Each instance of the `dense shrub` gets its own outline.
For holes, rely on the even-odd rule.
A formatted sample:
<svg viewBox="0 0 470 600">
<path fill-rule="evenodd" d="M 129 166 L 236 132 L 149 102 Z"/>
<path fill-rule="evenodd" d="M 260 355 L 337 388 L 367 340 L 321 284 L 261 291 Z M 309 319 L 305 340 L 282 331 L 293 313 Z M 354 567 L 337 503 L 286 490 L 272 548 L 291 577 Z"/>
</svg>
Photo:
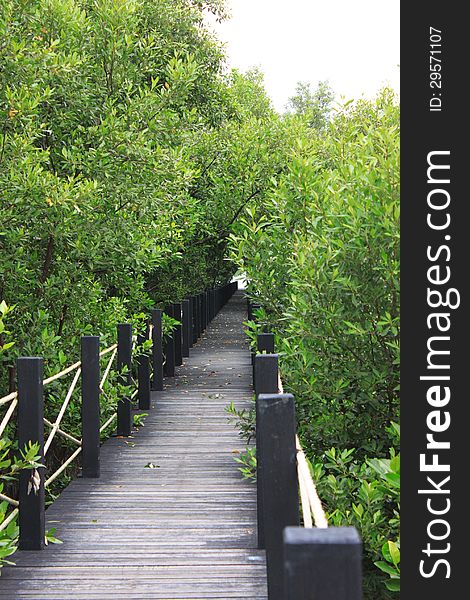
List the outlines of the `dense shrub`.
<svg viewBox="0 0 470 600">
<path fill-rule="evenodd" d="M 317 464 L 325 463 L 328 476 L 320 485 L 325 494 L 325 501 L 335 523 L 350 523 L 361 487 L 358 480 L 372 481 L 373 468 L 364 460 L 368 457 L 385 457 L 396 442 L 390 435 L 390 423 L 399 419 L 399 135 L 399 112 L 392 94 L 385 89 L 375 101 L 349 103 L 336 113 L 325 131 L 318 132 L 306 123 L 293 147 L 283 172 L 271 181 L 271 188 L 262 204 L 252 205 L 238 222 L 231 237 L 232 257 L 247 275 L 250 295 L 264 307 L 258 315 L 260 326 L 267 324 L 276 335 L 285 389 L 295 394 L 299 432 L 310 459 Z M 355 518 L 363 535 L 370 566 L 381 559 L 381 547 L 387 536 L 397 539 L 397 496 L 387 494 L 375 499 L 381 506 L 380 523 L 376 521 L 375 510 L 365 511 L 362 519 Z M 331 448 L 337 448 L 337 455 L 354 451 L 355 463 L 335 474 L 336 465 L 324 458 Z M 342 490 L 340 497 L 325 485 L 337 476 L 337 487 Z M 287 117 L 293 127 L 296 119 Z"/>
</svg>

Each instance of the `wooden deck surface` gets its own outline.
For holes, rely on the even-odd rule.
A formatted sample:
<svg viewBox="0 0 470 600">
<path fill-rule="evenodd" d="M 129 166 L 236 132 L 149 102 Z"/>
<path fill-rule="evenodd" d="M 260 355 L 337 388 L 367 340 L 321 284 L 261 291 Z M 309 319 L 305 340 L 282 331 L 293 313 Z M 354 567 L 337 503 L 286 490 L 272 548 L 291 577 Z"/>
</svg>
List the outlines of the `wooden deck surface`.
<svg viewBox="0 0 470 600">
<path fill-rule="evenodd" d="M 264 551 L 256 550 L 256 486 L 242 480 L 233 456 L 245 447 L 233 425 L 229 424 L 224 409 L 232 400 L 237 407 L 249 406 L 252 393 L 250 356 L 242 331 L 242 321 L 246 319 L 245 306 L 241 293 L 237 293 L 211 324 L 201 340 L 192 348 L 190 357 L 173 378 L 165 380 L 165 391 L 153 393 L 151 409 L 143 427 L 130 440 L 111 438 L 101 448 L 101 479 L 73 481 L 46 513 L 47 528 L 55 527 L 63 545 L 51 545 L 41 552 L 19 552 L 12 557 L 18 565 L 4 568 L 0 580 L 0 599 L 63 600 L 229 599 L 267 599 Z M 146 468 L 151 462 L 156 468 Z"/>
</svg>

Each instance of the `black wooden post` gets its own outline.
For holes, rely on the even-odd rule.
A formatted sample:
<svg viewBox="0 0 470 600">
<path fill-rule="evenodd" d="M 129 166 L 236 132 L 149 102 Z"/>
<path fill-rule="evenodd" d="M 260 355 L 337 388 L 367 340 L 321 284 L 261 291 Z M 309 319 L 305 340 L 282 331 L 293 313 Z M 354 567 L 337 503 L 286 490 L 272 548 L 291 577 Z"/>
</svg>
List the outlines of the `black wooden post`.
<svg viewBox="0 0 470 600">
<path fill-rule="evenodd" d="M 274 353 L 274 334 L 270 333 L 262 333 L 257 335 L 257 346 L 258 352 Z"/>
<path fill-rule="evenodd" d="M 205 330 L 205 308 L 204 297 L 204 293 L 200 293 L 200 301 L 201 321 L 201 336 Z"/>
<path fill-rule="evenodd" d="M 174 334 L 173 331 L 170 335 L 166 335 L 164 341 L 164 352 L 165 356 L 164 369 L 164 375 L 167 377 L 174 377 L 175 373 L 175 345 Z M 171 305 L 165 308 L 165 313 L 173 318 L 173 311 Z"/>
<path fill-rule="evenodd" d="M 87 478 L 98 478 L 100 474 L 100 365 L 99 348 L 100 340 L 98 336 L 81 336 L 81 390 L 82 402 L 81 411 L 82 433 L 82 477 Z"/>
<path fill-rule="evenodd" d="M 188 299 L 184 299 L 182 303 L 182 357 L 189 357 L 189 352 L 191 343 L 190 338 L 190 302 Z"/>
<path fill-rule="evenodd" d="M 152 390 L 159 391 L 163 390 L 163 352 L 162 329 L 162 311 L 159 309 L 152 309 L 152 322 L 153 326 L 152 339 L 153 344 L 152 355 L 153 376 L 152 385 Z"/>
<path fill-rule="evenodd" d="M 198 319 L 198 338 L 200 338 L 202 334 L 203 330 L 202 315 L 202 295 L 198 293 L 197 297 L 197 301 Z"/>
<path fill-rule="evenodd" d="M 283 563 L 283 533 L 285 526 L 299 526 L 299 505 L 295 440 L 296 430 L 294 397 L 290 394 L 260 394 L 257 399 L 259 420 L 258 425 L 262 441 L 261 448 L 257 448 L 257 465 L 262 464 L 262 491 L 264 515 L 264 535 L 266 552 L 269 600 L 284 600 Z"/>
<path fill-rule="evenodd" d="M 255 362 L 256 384 L 255 391 L 256 395 L 263 393 L 277 393 L 278 391 L 279 378 L 278 363 L 278 354 L 257 354 L 255 357 Z"/>
<path fill-rule="evenodd" d="M 285 591 L 285 600 L 362 600 L 362 573 L 361 564 L 362 558 L 361 541 L 357 530 L 353 527 L 309 528 L 286 527 L 283 538 Z"/>
<path fill-rule="evenodd" d="M 204 291 L 201 295 L 201 300 L 202 320 L 202 330 L 205 331 L 207 327 L 207 295 Z"/>
<path fill-rule="evenodd" d="M 148 354 L 139 354 L 137 358 L 138 393 L 138 408 L 142 410 L 146 410 L 150 409 L 151 395 L 150 372 L 150 360 Z M 138 336 L 137 343 L 140 347 L 148 338 L 149 332 L 149 324 L 147 323 L 143 333 Z"/>
<path fill-rule="evenodd" d="M 118 324 L 118 344 L 117 363 L 118 371 L 121 373 L 120 378 L 120 384 L 128 386 L 131 384 L 132 354 L 132 324 Z M 132 424 L 131 405 L 130 397 L 119 398 L 117 409 L 117 436 L 127 436 L 131 435 Z M 121 372 L 127 367 L 126 373 Z"/>
<path fill-rule="evenodd" d="M 176 303 L 172 305 L 173 317 L 181 323 L 175 327 L 174 331 L 175 353 L 175 365 L 180 367 L 183 363 L 182 344 L 182 303 Z"/>
<path fill-rule="evenodd" d="M 268 353 L 274 353 L 275 350 L 274 345 L 274 334 L 268 333 L 257 334 L 257 351 L 261 353 L 265 352 Z M 252 352 L 253 374 L 253 384 L 256 389 L 256 375 L 254 366 L 254 362 L 256 354 L 256 352 Z"/>
<path fill-rule="evenodd" d="M 261 354 L 255 356 L 255 378 L 256 384 L 255 393 L 257 397 L 260 394 L 274 394 L 278 393 L 278 354 Z M 258 547 L 261 549 L 265 547 L 264 524 L 264 510 L 262 481 L 263 475 L 263 465 L 257 460 L 257 515 L 258 537 Z M 257 457 L 262 445 L 261 431 L 258 426 L 259 418 L 259 407 L 257 398 L 256 403 L 256 441 Z"/>
<path fill-rule="evenodd" d="M 196 295 L 195 300 L 196 298 L 196 340 L 198 340 L 201 334 L 201 320 L 200 299 L 200 295 Z"/>
<path fill-rule="evenodd" d="M 194 345 L 197 341 L 198 337 L 197 332 L 198 327 L 197 322 L 197 303 L 196 296 L 192 296 L 191 298 L 192 312 L 192 340 Z"/>
<path fill-rule="evenodd" d="M 189 307 L 189 348 L 193 348 L 193 340 L 194 332 L 193 334 L 194 328 L 193 330 L 194 325 L 193 304 L 193 300 L 191 296 L 187 299 L 189 303 L 188 305 Z"/>
<path fill-rule="evenodd" d="M 215 316 L 215 293 L 214 289 L 211 289 L 210 292 L 210 322 L 211 320 L 211 323 Z"/>
<path fill-rule="evenodd" d="M 21 450 L 28 442 L 39 443 L 39 462 L 44 464 L 44 434 L 43 413 L 44 409 L 43 394 L 43 359 L 38 357 L 22 357 L 17 360 L 18 394 L 18 443 Z M 21 550 L 40 550 L 44 548 L 45 536 L 44 469 L 41 468 L 37 470 L 22 470 L 19 475 L 19 546 Z M 39 474 L 39 486 L 29 490 L 33 475 Z"/>
</svg>

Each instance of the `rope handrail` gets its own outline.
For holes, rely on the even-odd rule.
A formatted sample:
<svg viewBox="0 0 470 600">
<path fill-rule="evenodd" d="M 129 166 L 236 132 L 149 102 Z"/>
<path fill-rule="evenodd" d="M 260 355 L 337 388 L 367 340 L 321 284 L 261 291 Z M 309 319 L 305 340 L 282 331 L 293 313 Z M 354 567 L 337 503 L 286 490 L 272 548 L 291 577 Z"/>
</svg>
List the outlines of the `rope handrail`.
<svg viewBox="0 0 470 600">
<path fill-rule="evenodd" d="M 100 433 L 102 433 L 117 417 L 117 413 L 114 413 L 100 428 Z"/>
<path fill-rule="evenodd" d="M 0 500 L 5 501 L 9 504 L 16 507 L 19 506 L 19 502 L 18 501 L 13 499 L 8 496 L 1 493 L 0 494 Z"/>
<path fill-rule="evenodd" d="M 82 446 L 80 446 L 50 477 L 45 481 L 44 486 L 46 488 L 53 482 L 80 453 L 82 450 Z"/>
<path fill-rule="evenodd" d="M 103 392 L 105 383 L 110 371 L 115 357 L 117 352 L 117 345 L 114 346 L 111 358 L 109 360 L 102 378 L 100 384 L 100 388 L 101 392 Z"/>
<path fill-rule="evenodd" d="M 39 476 L 37 469 L 33 471 L 29 486 L 19 486 L 19 500 L 0 493 L 0 500 L 8 512 L 0 526 L 0 532 L 9 526 L 18 515 L 20 508 L 24 513 L 24 519 L 34 530 L 33 540 L 28 539 L 28 548 L 41 550 L 45 542 L 40 520 L 44 518 L 44 505 L 37 511 L 30 508 L 25 500 L 32 491 L 42 491 L 50 486 L 81 453 L 82 457 L 82 476 L 88 478 L 99 477 L 99 445 L 96 453 L 97 432 L 102 433 L 117 420 L 117 436 L 128 437 L 132 434 L 132 400 L 138 396 L 140 410 L 150 409 L 151 376 L 160 385 L 164 376 L 173 377 L 175 372 L 163 374 L 163 342 L 160 334 L 154 340 L 155 330 L 161 332 L 162 322 L 161 309 L 155 309 L 151 316 L 155 323 L 148 323 L 146 333 L 138 336 L 132 334 L 132 323 L 117 324 L 118 342 L 101 351 L 99 336 L 83 336 L 81 343 L 81 360 L 44 379 L 43 374 L 44 357 L 19 357 L 18 362 L 19 388 L 28 392 L 20 395 L 16 390 L 0 398 L 1 415 L 0 434 L 4 432 L 18 406 L 24 402 L 25 410 L 33 409 L 27 420 L 21 419 L 18 423 L 18 439 L 29 438 L 33 440 L 43 440 L 45 425 L 50 429 L 41 455 L 45 455 L 52 448 L 54 435 L 60 435 L 77 446 L 69 450 L 70 455 L 48 478 Z M 236 283 L 205 292 L 205 302 L 201 295 L 191 297 L 187 302 L 187 317 L 197 305 L 202 310 L 196 311 L 194 318 L 184 320 L 178 343 L 183 345 L 183 339 L 198 341 L 209 322 L 214 318 L 236 289 Z M 42 415 L 45 397 L 43 387 L 71 373 L 71 384 L 67 379 L 67 393 L 53 422 Z M 81 421 L 81 435 L 81 440 L 65 431 L 60 427 L 80 379 L 82 400 Z M 109 379 L 115 357 L 119 356 L 119 369 L 122 382 L 133 383 L 137 388 L 131 393 L 118 389 L 118 402 L 122 403 L 124 410 L 117 412 L 113 397 L 107 394 L 106 383 Z M 147 335 L 152 344 L 152 356 L 146 351 L 137 356 L 137 383 L 132 377 L 133 351 L 140 340 L 146 342 Z M 106 414 L 110 407 L 113 413 L 101 426 L 100 410 L 100 395 L 105 398 Z M 99 357 L 108 356 L 101 366 L 106 366 L 100 380 L 100 369 L 96 359 L 97 353 Z M 23 527 L 19 531 L 20 546 L 25 533 L 30 534 L 30 529 Z M 62 385 L 58 391 L 62 398 Z"/>
<path fill-rule="evenodd" d="M 299 437 L 296 434 L 297 464 L 297 470 L 303 518 L 305 528 L 312 528 L 314 523 L 317 528 L 328 528 L 328 522 L 315 486 L 305 454 L 301 446 Z M 278 374 L 278 392 L 284 394 L 283 386 L 280 374 Z"/>
<path fill-rule="evenodd" d="M 117 349 L 117 343 L 114 344 L 100 352 L 99 355 L 101 357 Z"/>
<path fill-rule="evenodd" d="M 18 404 L 18 392 L 16 391 L 8 394 L 0 399 L 0 406 L 12 402 L 0 423 L 0 436 L 2 435 L 10 420 Z M 59 372 L 43 380 L 43 385 L 50 383 L 77 369 L 77 372 L 72 382 L 72 393 L 77 383 L 81 368 L 81 360 Z M 112 357 L 109 362 L 100 385 L 101 391 L 111 368 L 111 366 L 117 352 L 117 344 L 113 344 L 99 353 L 101 357 L 113 351 Z M 53 426 L 57 425 L 50 434 L 45 446 L 46 453 L 54 436 L 58 431 L 62 436 L 67 437 L 72 441 L 77 442 L 75 438 L 58 429 L 58 426 L 63 416 L 62 410 L 64 405 L 62 405 L 60 417 Z M 66 409 L 71 393 L 70 389 L 64 402 Z"/>
<path fill-rule="evenodd" d="M 81 368 L 78 368 L 71 384 L 65 398 L 55 422 L 49 435 L 45 443 L 44 448 L 44 455 L 46 455 L 49 448 L 60 424 L 64 415 L 68 405 L 79 379 L 81 372 Z"/>
<path fill-rule="evenodd" d="M 9 407 L 7 411 L 4 416 L 0 425 L 0 436 L 2 435 L 12 416 L 16 407 L 18 404 L 18 400 L 15 398 Z"/>
<path fill-rule="evenodd" d="M 60 372 L 47 378 L 43 380 L 43 385 L 47 385 L 48 384 L 81 367 L 81 361 L 78 361 Z"/>
<path fill-rule="evenodd" d="M 1 531 L 6 528 L 13 519 L 17 516 L 19 512 L 19 508 L 17 506 L 10 514 L 0 525 L 0 531 Z"/>
<path fill-rule="evenodd" d="M 73 442 L 78 445 L 82 444 L 81 443 L 81 440 L 79 440 L 73 436 L 67 433 L 58 427 L 56 431 L 57 434 Z M 49 427 L 54 427 L 54 423 L 45 418 L 43 418 L 44 423 Z"/>
<path fill-rule="evenodd" d="M 44 445 L 44 456 L 46 455 L 56 434 L 61 436 L 79 446 L 73 453 L 45 482 L 45 487 L 51 484 L 80 453 L 82 450 L 82 441 L 61 429 L 60 425 L 80 377 L 82 362 L 78 361 L 57 373 L 47 378 L 43 379 L 43 385 L 46 385 L 76 370 L 76 372 L 54 423 L 43 417 L 44 424 L 51 428 L 50 432 Z M 18 391 L 12 392 L 0 399 L 0 406 L 11 403 L 6 412 L 0 424 L 0 436 L 2 435 L 11 419 L 18 404 Z M 98 356 L 102 357 L 110 353 L 112 353 L 100 385 L 100 390 L 103 391 L 103 387 L 117 352 L 117 342 L 100 352 Z M 0 526 L 0 531 L 6 528 L 11 521 L 15 518 L 18 513 L 19 502 L 9 497 L 4 494 L 0 493 L 0 501 L 5 501 L 15 508 Z M 110 418 L 100 430 L 101 433 L 114 419 L 117 415 L 115 414 Z"/>
<path fill-rule="evenodd" d="M 61 371 L 43 380 L 43 385 L 46 385 L 58 379 L 80 367 L 81 367 L 81 361 L 78 361 Z M 1 398 L 0 399 L 0 406 L 9 402 L 17 398 L 19 392 L 14 391 Z M 101 357 L 118 348 L 116 343 L 100 352 L 99 355 Z"/>
<path fill-rule="evenodd" d="M 16 392 L 12 392 L 5 396 L 0 399 L 0 406 L 9 402 L 17 398 L 18 393 L 15 391 Z"/>
</svg>

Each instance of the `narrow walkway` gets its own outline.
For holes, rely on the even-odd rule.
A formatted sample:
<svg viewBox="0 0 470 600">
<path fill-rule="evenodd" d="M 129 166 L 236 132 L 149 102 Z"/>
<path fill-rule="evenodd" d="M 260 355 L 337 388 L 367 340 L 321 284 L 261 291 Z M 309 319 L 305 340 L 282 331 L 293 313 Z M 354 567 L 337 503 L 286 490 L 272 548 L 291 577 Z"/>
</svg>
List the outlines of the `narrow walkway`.
<svg viewBox="0 0 470 600">
<path fill-rule="evenodd" d="M 256 549 L 256 487 L 242 480 L 233 457 L 237 451 L 243 450 L 243 443 L 233 426 L 228 423 L 224 409 L 232 400 L 238 408 L 248 406 L 252 395 L 250 356 L 242 331 L 242 321 L 246 318 L 242 293 L 238 292 L 214 320 L 173 379 L 167 379 L 165 390 L 153 394 L 152 408 L 143 428 L 130 440 L 111 438 L 102 447 L 100 480 L 74 480 L 46 513 L 47 528 L 55 527 L 63 545 L 48 546 L 43 552 L 19 552 L 13 557 L 18 566 L 5 568 L 0 578 L 0 599 L 63 600 L 231 599 L 267 599 L 264 553 Z"/>
</svg>

